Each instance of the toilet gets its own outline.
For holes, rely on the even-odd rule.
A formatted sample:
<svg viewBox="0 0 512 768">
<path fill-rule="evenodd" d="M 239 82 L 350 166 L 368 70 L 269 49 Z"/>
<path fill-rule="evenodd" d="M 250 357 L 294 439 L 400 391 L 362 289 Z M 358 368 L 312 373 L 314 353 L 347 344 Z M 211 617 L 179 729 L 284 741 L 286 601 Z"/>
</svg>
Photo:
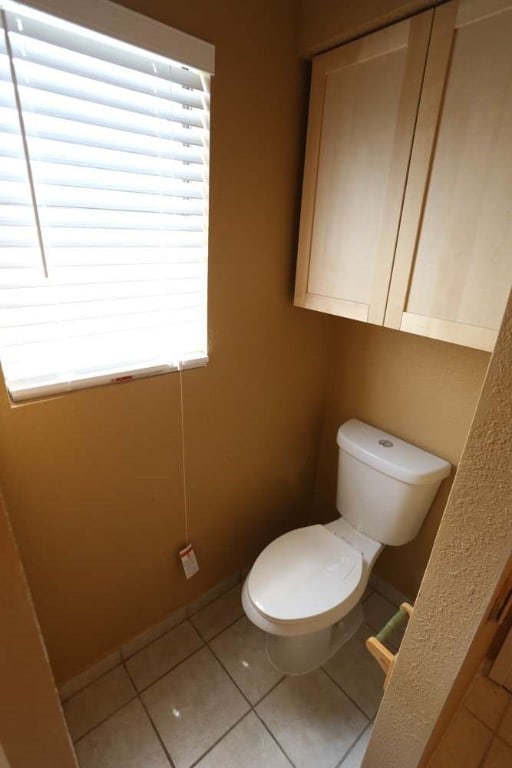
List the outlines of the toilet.
<svg viewBox="0 0 512 768">
<path fill-rule="evenodd" d="M 351 419 L 340 427 L 337 434 L 338 457 L 337 508 L 341 516 L 326 525 L 317 524 L 292 530 L 271 542 L 257 558 L 244 583 L 242 601 L 246 615 L 254 624 L 267 633 L 267 654 L 273 665 L 287 674 L 303 674 L 320 666 L 356 632 L 363 620 L 361 603 L 373 566 L 385 545 L 400 546 L 416 537 L 441 483 L 452 470 L 448 462 L 359 420 Z"/>
</svg>

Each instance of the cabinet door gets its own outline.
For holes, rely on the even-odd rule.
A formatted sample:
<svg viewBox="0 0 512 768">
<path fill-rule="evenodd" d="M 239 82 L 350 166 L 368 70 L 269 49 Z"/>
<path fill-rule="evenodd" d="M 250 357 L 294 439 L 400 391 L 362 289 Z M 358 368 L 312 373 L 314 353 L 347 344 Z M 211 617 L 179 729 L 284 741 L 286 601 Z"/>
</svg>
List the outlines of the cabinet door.
<svg viewBox="0 0 512 768">
<path fill-rule="evenodd" d="M 488 350 L 493 348 L 512 281 L 512 0 L 462 0 L 458 3 L 449 3 L 436 10 L 427 64 L 386 316 L 385 325 L 447 341 Z"/>
<path fill-rule="evenodd" d="M 313 68 L 302 204 L 295 300 L 296 305 L 382 325 L 383 320 L 415 123 L 433 13 L 430 11 L 314 58 Z"/>
</svg>

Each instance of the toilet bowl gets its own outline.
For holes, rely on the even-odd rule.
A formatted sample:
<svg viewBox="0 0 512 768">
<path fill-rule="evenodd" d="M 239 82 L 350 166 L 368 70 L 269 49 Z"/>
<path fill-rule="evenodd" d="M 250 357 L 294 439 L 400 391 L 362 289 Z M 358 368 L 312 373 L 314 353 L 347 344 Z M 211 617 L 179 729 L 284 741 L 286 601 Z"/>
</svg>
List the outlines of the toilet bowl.
<svg viewBox="0 0 512 768">
<path fill-rule="evenodd" d="M 318 524 L 292 530 L 271 542 L 259 555 L 245 581 L 242 593 L 242 604 L 249 619 L 267 634 L 267 654 L 273 665 L 287 674 L 303 674 L 321 665 L 341 647 L 356 632 L 363 620 L 361 601 L 373 567 L 385 544 L 400 546 L 416 536 L 443 478 L 450 474 L 450 465 L 443 460 L 360 421 L 353 419 L 338 429 L 339 453 L 337 507 L 343 516 L 325 525 Z"/>
<path fill-rule="evenodd" d="M 355 530 L 341 518 L 326 525 L 314 525 L 293 530 L 277 538 L 261 553 L 245 581 L 242 593 L 242 601 L 245 612 L 252 622 L 267 633 L 267 653 L 274 666 L 289 674 L 302 674 L 321 665 L 358 630 L 363 618 L 360 602 L 366 588 L 373 564 L 384 546 Z"/>
</svg>

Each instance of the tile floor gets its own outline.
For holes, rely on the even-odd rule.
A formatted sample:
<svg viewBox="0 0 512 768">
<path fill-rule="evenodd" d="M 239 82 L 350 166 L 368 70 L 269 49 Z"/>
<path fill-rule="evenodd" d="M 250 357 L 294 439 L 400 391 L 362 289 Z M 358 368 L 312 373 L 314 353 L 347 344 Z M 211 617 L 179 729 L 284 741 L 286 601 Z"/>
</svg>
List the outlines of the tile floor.
<svg viewBox="0 0 512 768">
<path fill-rule="evenodd" d="M 264 636 L 243 614 L 239 584 L 143 647 L 137 641 L 124 648 L 118 664 L 68 698 L 63 706 L 81 768 L 263 768 L 359 768 L 382 693 L 383 674 L 364 648 L 364 639 L 378 630 L 396 610 L 396 606 L 376 592 L 368 590 L 364 603 L 366 625 L 322 668 L 301 677 L 284 677 L 266 659 Z"/>
</svg>

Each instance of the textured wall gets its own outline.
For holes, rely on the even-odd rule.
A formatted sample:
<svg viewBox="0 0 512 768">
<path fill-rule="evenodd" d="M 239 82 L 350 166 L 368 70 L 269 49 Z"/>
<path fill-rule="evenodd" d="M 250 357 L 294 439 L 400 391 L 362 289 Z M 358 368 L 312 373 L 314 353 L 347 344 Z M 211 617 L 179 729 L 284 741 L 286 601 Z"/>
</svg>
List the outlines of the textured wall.
<svg viewBox="0 0 512 768">
<path fill-rule="evenodd" d="M 76 768 L 76 762 L 67 731 L 25 577 L 1 496 L 0 497 L 0 677 L 1 682 L 0 705 L 0 768 L 8 768 L 7 757 L 12 768 Z"/>
<path fill-rule="evenodd" d="M 415 607 L 415 613 L 407 629 L 393 676 L 384 696 L 363 768 L 416 768 L 449 693 L 464 664 L 469 649 L 488 610 L 491 598 L 508 560 L 512 545 L 512 304 L 511 298 L 475 416 Z"/>
<path fill-rule="evenodd" d="M 295 52 L 296 3 L 292 0 L 158 2 L 150 0 L 127 0 L 127 6 L 216 44 L 217 69 L 213 84 L 212 122 L 209 305 L 210 366 L 184 373 L 187 456 L 191 535 L 202 570 L 186 583 L 175 554 L 184 541 L 178 377 L 174 374 L 75 393 L 11 409 L 3 392 L 0 398 L 0 474 L 55 672 L 60 681 L 88 666 L 112 648 L 247 563 L 273 536 L 301 522 L 310 506 L 326 376 L 329 318 L 294 308 L 291 301 L 294 270 L 305 101 L 304 74 Z"/>
</svg>

